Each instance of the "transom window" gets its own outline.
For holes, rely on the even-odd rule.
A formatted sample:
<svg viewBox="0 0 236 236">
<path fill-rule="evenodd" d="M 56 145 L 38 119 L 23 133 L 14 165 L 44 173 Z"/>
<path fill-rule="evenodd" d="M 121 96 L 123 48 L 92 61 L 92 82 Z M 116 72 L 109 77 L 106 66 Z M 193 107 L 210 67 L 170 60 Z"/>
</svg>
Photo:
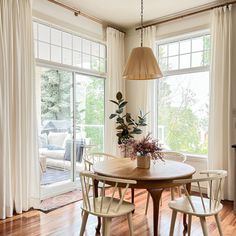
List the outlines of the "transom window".
<svg viewBox="0 0 236 236">
<path fill-rule="evenodd" d="M 157 53 L 160 65 L 163 71 L 169 71 L 185 69 L 200 67 L 207 66 L 209 65 L 210 49 L 210 34 L 192 37 L 177 41 L 172 41 L 168 43 L 159 44 L 157 48 Z"/>
<path fill-rule="evenodd" d="M 103 73 L 106 72 L 106 48 L 104 44 L 100 43 L 80 37 L 71 33 L 65 32 L 41 23 L 34 22 L 34 30 L 35 52 L 35 56 L 36 58 L 62 64 L 76 67 L 84 69 Z"/>
<path fill-rule="evenodd" d="M 158 137 L 164 145 L 164 148 L 181 152 L 202 155 L 208 154 L 208 138 L 209 92 L 210 37 L 209 34 L 203 33 L 199 35 L 194 34 L 188 37 L 184 36 L 178 40 L 166 40 L 166 42 L 157 43 L 156 52 L 164 77 L 158 80 L 158 94 L 157 98 L 158 116 Z"/>
</svg>

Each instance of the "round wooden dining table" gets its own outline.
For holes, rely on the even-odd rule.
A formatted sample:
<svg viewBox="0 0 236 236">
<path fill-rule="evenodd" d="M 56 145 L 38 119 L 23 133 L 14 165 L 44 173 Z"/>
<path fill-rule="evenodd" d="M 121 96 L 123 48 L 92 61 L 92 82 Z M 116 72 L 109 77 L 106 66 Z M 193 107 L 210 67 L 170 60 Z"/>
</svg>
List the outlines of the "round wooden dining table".
<svg viewBox="0 0 236 236">
<path fill-rule="evenodd" d="M 147 189 L 151 196 L 153 201 L 153 235 L 156 236 L 158 235 L 158 228 L 159 208 L 161 195 L 164 189 L 176 186 L 173 182 L 174 180 L 179 179 L 191 178 L 195 172 L 195 168 L 185 163 L 167 160 L 163 161 L 160 160 L 153 162 L 153 160 L 149 169 L 145 169 L 137 168 L 136 161 L 132 160 L 129 158 L 119 158 L 95 163 L 93 167 L 94 172 L 99 175 L 111 177 L 127 179 L 136 180 L 137 184 L 129 187 L 139 189 Z M 96 231 L 100 231 L 100 226 L 99 224 Z M 190 192 L 191 186 L 188 186 Z"/>
</svg>

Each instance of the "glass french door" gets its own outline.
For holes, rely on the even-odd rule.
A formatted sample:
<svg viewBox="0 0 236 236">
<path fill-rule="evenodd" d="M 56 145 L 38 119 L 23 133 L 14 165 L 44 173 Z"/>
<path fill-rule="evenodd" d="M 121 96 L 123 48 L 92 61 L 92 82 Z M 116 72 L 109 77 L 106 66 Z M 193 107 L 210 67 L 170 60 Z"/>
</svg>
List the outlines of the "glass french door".
<svg viewBox="0 0 236 236">
<path fill-rule="evenodd" d="M 38 139 L 39 147 L 39 157 L 41 172 L 41 187 L 59 186 L 57 184 L 75 184 L 80 171 L 84 168 L 82 157 L 84 152 L 89 144 L 93 144 L 94 151 L 103 151 L 104 127 L 104 78 L 97 77 L 45 67 L 36 67 L 37 98 L 38 104 L 37 108 L 38 118 L 38 127 L 39 135 Z"/>
</svg>

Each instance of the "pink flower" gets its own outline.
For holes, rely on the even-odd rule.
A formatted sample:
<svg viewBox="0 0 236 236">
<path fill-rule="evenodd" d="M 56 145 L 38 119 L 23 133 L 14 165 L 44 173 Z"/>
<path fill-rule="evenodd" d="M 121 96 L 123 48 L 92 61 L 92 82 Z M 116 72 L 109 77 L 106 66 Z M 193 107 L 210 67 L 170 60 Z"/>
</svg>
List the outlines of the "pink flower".
<svg viewBox="0 0 236 236">
<path fill-rule="evenodd" d="M 163 155 L 161 152 L 162 149 L 161 149 L 160 145 L 157 140 L 151 138 L 150 133 L 142 139 L 140 140 L 136 140 L 132 139 L 128 141 L 126 148 L 127 148 L 128 145 L 129 151 L 128 153 L 131 158 L 131 159 L 135 159 L 136 157 L 149 156 L 154 160 L 160 159 L 163 160 Z"/>
</svg>

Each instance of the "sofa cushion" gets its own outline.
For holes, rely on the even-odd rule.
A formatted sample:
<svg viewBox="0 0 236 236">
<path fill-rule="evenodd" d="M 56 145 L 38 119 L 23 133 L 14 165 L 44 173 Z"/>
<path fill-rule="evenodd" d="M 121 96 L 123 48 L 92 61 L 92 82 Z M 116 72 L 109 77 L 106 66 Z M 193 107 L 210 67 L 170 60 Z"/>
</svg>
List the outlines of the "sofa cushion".
<svg viewBox="0 0 236 236">
<path fill-rule="evenodd" d="M 65 150 L 49 150 L 46 148 L 40 148 L 39 151 L 39 153 L 47 158 L 57 159 L 60 160 L 64 160 Z"/>
<path fill-rule="evenodd" d="M 64 141 L 68 134 L 67 132 L 49 132 L 48 139 L 48 144 L 51 145 L 55 145 L 60 147 L 63 148 Z"/>
</svg>

